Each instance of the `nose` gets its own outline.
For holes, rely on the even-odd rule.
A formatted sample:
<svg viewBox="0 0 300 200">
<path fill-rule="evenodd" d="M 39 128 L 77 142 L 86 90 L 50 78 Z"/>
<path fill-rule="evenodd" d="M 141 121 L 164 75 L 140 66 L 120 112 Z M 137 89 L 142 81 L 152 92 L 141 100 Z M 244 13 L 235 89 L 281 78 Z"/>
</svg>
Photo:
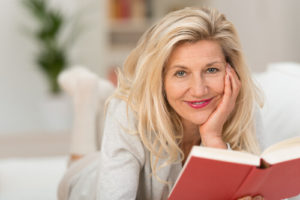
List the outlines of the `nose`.
<svg viewBox="0 0 300 200">
<path fill-rule="evenodd" d="M 190 82 L 190 89 L 191 95 L 195 97 L 200 97 L 198 98 L 205 96 L 208 92 L 208 88 L 207 81 L 200 75 L 198 76 L 194 76 Z"/>
</svg>

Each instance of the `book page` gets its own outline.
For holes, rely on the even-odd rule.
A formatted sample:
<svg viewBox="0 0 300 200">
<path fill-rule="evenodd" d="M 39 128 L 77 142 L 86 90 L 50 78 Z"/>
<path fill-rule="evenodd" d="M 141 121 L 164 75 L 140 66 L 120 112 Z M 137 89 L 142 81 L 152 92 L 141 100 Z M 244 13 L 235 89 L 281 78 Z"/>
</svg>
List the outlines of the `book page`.
<svg viewBox="0 0 300 200">
<path fill-rule="evenodd" d="M 283 147 L 285 148 L 278 148 L 272 151 L 266 152 L 262 155 L 262 157 L 266 162 L 270 164 L 274 164 L 284 162 L 289 160 L 300 159 L 300 144 L 295 144 L 295 143 L 288 146 Z"/>
<path fill-rule="evenodd" d="M 228 162 L 243 164 L 250 165 L 259 166 L 260 162 L 260 158 L 256 155 L 245 152 L 235 151 L 231 150 L 219 149 L 206 147 L 194 146 L 190 154 L 190 156 L 194 156 L 199 157 L 211 159 Z"/>
<path fill-rule="evenodd" d="M 300 137 L 293 137 L 295 138 L 291 138 L 278 143 L 271 146 L 264 151 L 261 156 L 264 160 L 270 164 L 273 164 L 295 159 L 300 158 Z"/>
<path fill-rule="evenodd" d="M 290 138 L 286 140 L 284 140 L 280 142 L 273 145 L 272 145 L 265 150 L 264 151 L 262 154 L 263 155 L 271 153 L 269 152 L 277 151 L 279 149 L 285 148 L 290 146 L 293 145 L 300 145 L 300 137 L 292 137 L 294 138 Z"/>
</svg>

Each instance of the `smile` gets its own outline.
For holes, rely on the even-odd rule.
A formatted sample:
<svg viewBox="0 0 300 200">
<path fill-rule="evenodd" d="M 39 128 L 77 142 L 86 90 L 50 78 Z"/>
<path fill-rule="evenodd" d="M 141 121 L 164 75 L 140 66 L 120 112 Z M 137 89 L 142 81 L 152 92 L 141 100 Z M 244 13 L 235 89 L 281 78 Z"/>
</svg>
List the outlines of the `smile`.
<svg viewBox="0 0 300 200">
<path fill-rule="evenodd" d="M 197 109 L 203 108 L 207 106 L 211 101 L 213 98 L 209 99 L 207 99 L 199 101 L 186 101 L 187 104 L 191 107 Z"/>
</svg>

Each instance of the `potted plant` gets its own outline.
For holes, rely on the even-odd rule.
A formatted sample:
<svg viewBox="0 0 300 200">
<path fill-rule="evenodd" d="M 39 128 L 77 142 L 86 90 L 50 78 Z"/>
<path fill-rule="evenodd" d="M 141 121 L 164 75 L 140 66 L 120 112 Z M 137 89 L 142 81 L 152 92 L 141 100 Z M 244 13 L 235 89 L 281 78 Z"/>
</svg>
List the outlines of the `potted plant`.
<svg viewBox="0 0 300 200">
<path fill-rule="evenodd" d="M 39 51 L 36 56 L 35 62 L 40 69 L 44 74 L 49 84 L 49 89 L 52 94 L 56 95 L 60 93 L 60 88 L 57 81 L 57 78 L 60 72 L 62 72 L 68 65 L 67 51 L 68 49 L 66 43 L 61 42 L 61 37 L 63 29 L 66 24 L 66 19 L 58 9 L 52 8 L 48 5 L 47 0 L 23 0 L 24 5 L 30 13 L 35 21 L 37 25 L 36 30 L 31 31 L 33 37 L 36 41 L 38 45 Z"/>
<path fill-rule="evenodd" d="M 33 29 L 29 30 L 32 39 L 37 43 L 38 49 L 34 60 L 36 65 L 45 76 L 46 80 L 48 83 L 49 92 L 45 93 L 45 98 L 42 99 L 40 107 L 41 121 L 46 132 L 55 132 L 53 133 L 69 130 L 71 126 L 72 116 L 72 111 L 69 98 L 63 93 L 62 93 L 57 80 L 59 75 L 68 65 L 69 61 L 68 56 L 68 52 L 70 48 L 74 43 L 75 35 L 74 33 L 78 34 L 78 29 L 76 32 L 72 22 L 74 21 L 68 20 L 62 13 L 60 9 L 49 5 L 50 0 L 22 0 L 23 5 L 29 12 L 36 25 Z"/>
</svg>

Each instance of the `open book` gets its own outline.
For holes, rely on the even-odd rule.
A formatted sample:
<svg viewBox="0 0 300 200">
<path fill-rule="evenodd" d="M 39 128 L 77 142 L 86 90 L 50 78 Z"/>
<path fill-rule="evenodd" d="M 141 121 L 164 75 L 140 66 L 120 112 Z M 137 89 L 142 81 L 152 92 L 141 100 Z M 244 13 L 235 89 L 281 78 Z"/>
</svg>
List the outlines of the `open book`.
<svg viewBox="0 0 300 200">
<path fill-rule="evenodd" d="M 208 199 L 213 200 L 217 199 L 227 200 L 236 199 L 248 195 L 252 196 L 261 195 L 266 199 L 273 200 L 287 198 L 300 194 L 300 137 L 295 137 L 273 145 L 268 148 L 259 156 L 243 152 L 196 146 L 193 147 L 181 172 L 169 196 L 169 200 L 187 199 L 190 200 Z"/>
</svg>

